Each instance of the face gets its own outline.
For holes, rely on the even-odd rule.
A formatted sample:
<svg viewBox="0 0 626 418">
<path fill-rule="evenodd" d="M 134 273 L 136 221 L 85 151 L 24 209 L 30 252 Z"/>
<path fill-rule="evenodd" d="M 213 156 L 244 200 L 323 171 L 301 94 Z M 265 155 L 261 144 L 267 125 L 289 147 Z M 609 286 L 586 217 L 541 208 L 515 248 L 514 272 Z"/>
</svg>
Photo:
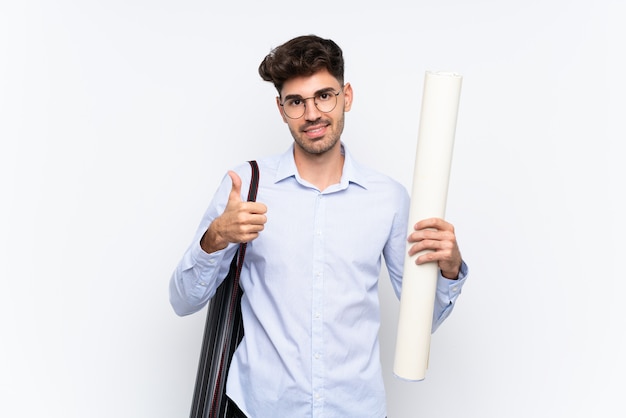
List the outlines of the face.
<svg viewBox="0 0 626 418">
<path fill-rule="evenodd" d="M 321 155 L 339 146 L 339 142 L 344 126 L 344 113 L 350 110 L 352 98 L 352 90 L 350 84 L 346 83 L 342 91 L 337 97 L 337 105 L 333 110 L 327 113 L 321 112 L 315 105 L 313 99 L 306 100 L 304 113 L 300 118 L 292 119 L 286 116 L 280 103 L 287 98 L 307 98 L 315 96 L 325 91 L 339 92 L 342 87 L 338 80 L 325 69 L 310 76 L 293 78 L 284 83 L 281 94 L 277 99 L 278 107 L 284 121 L 288 126 L 296 144 L 297 150 L 310 155 Z"/>
</svg>

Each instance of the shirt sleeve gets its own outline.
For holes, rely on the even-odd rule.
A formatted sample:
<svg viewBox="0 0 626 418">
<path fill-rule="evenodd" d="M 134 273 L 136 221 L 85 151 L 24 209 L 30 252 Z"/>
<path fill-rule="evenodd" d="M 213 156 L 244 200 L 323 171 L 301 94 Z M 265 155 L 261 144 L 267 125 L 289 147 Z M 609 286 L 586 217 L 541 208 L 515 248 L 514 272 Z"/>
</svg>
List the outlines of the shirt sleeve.
<svg viewBox="0 0 626 418">
<path fill-rule="evenodd" d="M 385 259 L 391 282 L 397 297 L 400 299 L 401 292 L 403 271 L 407 248 L 408 221 L 410 201 L 407 194 L 403 199 L 398 199 L 402 203 L 396 215 L 387 245 L 385 246 L 384 253 Z M 448 279 L 442 276 L 440 271 L 438 274 L 433 315 L 432 328 L 433 333 L 451 313 L 458 298 L 468 275 L 468 267 L 463 260 L 458 279 L 454 280 Z"/>
<path fill-rule="evenodd" d="M 214 295 L 217 288 L 227 273 L 230 266 L 230 262 L 235 253 L 238 246 L 232 243 L 224 249 L 208 254 L 200 247 L 200 240 L 212 221 L 223 212 L 226 204 L 231 187 L 230 177 L 226 175 L 222 181 L 208 208 L 205 212 L 191 244 L 182 257 L 171 276 L 169 286 L 169 294 L 170 302 L 176 314 L 180 316 L 188 315 L 198 311 L 204 307 L 210 298 Z"/>
<path fill-rule="evenodd" d="M 462 263 L 458 278 L 455 280 L 448 279 L 442 276 L 441 272 L 438 273 L 437 285 L 434 308 L 433 314 L 432 333 L 437 329 L 451 313 L 457 299 L 461 293 L 462 288 L 468 275 L 468 267 L 464 260 Z"/>
</svg>

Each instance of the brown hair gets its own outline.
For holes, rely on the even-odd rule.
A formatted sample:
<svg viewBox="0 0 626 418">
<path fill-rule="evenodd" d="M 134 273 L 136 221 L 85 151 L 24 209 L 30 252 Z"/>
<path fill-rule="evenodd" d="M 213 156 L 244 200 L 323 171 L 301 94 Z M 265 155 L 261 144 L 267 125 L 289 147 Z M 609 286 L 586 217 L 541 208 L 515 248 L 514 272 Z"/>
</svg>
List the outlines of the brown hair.
<svg viewBox="0 0 626 418">
<path fill-rule="evenodd" d="M 344 62 L 341 48 L 333 41 L 329 39 L 324 39 L 314 35 L 306 35 L 294 38 L 275 48 L 264 58 L 259 67 L 259 73 L 262 79 L 273 83 L 280 95 L 284 83 L 289 79 L 300 76 L 309 76 L 325 68 L 331 74 L 342 84 L 344 76 Z"/>
</svg>

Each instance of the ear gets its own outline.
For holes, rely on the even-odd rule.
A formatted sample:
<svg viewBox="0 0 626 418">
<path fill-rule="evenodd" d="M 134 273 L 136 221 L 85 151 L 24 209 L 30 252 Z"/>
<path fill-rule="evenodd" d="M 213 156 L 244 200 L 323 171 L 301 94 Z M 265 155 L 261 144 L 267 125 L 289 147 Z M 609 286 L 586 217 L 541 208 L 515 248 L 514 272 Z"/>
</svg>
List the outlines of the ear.
<svg viewBox="0 0 626 418">
<path fill-rule="evenodd" d="M 343 90 L 344 92 L 344 111 L 347 112 L 351 109 L 353 98 L 353 91 L 351 86 L 350 83 L 346 83 Z"/>
<path fill-rule="evenodd" d="M 280 104 L 280 97 L 277 96 L 276 99 L 276 104 L 279 112 L 282 118 L 284 123 L 286 123 L 288 122 L 286 117 L 284 114 L 282 106 Z"/>
</svg>

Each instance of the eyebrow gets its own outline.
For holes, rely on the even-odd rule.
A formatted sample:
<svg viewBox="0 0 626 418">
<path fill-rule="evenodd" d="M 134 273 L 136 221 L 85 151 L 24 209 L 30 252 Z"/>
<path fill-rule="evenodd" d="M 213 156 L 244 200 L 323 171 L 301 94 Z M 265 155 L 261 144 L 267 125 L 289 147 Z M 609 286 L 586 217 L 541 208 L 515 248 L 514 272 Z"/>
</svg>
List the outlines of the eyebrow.
<svg viewBox="0 0 626 418">
<path fill-rule="evenodd" d="M 337 90 L 331 87 L 327 87 L 322 89 L 318 90 L 314 93 L 314 97 L 319 95 L 322 94 L 331 92 L 334 94 Z M 291 99 L 301 99 L 304 97 L 298 94 L 291 94 L 284 97 L 283 101 L 285 101 Z"/>
</svg>

